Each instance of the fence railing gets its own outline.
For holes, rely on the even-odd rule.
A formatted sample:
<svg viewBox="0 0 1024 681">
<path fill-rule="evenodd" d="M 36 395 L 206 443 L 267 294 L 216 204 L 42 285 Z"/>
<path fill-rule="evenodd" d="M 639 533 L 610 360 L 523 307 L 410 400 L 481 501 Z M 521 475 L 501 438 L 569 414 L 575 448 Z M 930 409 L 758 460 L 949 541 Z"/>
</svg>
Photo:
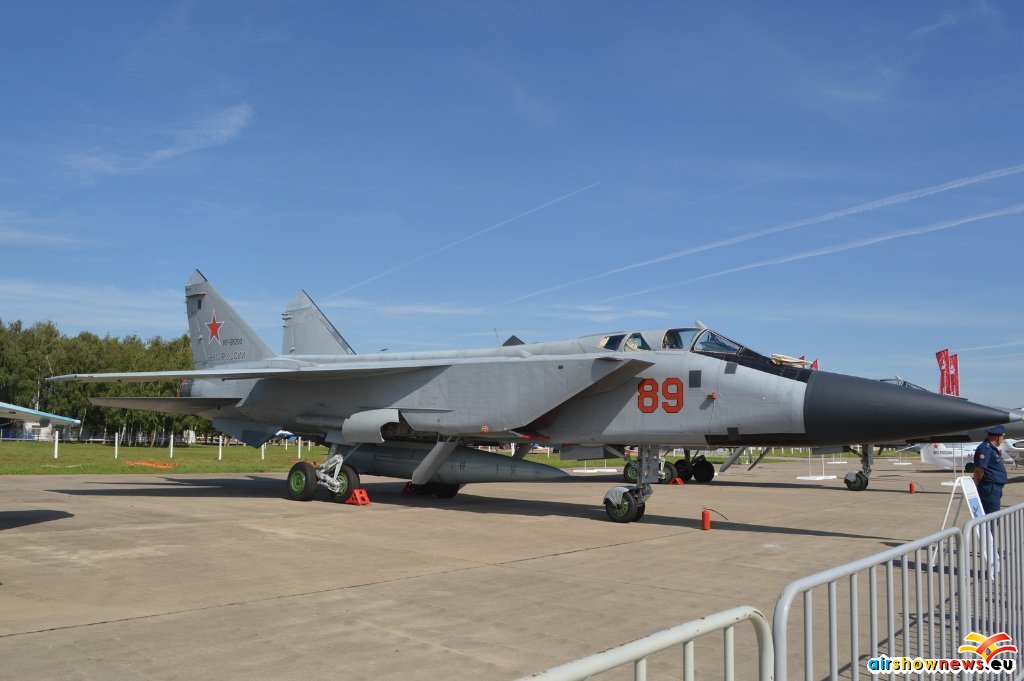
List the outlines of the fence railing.
<svg viewBox="0 0 1024 681">
<path fill-rule="evenodd" d="M 970 580 L 966 587 L 971 605 L 968 630 L 987 635 L 1003 632 L 1009 635 L 1019 651 L 1014 655 L 1018 669 L 1024 667 L 1024 575 L 1024 504 L 968 520 L 963 529 L 967 560 L 965 577 Z"/>
<path fill-rule="evenodd" d="M 958 658 L 960 646 L 972 632 L 986 637 L 1005 632 L 1020 651 L 1014 655 L 1017 670 L 1024 669 L 1024 504 L 968 521 L 962 530 L 954 527 L 879 553 L 794 581 L 785 587 L 777 600 L 771 630 L 759 611 L 746 605 L 674 627 L 607 651 L 571 662 L 527 678 L 551 681 L 576 681 L 632 663 L 636 681 L 646 680 L 648 656 L 678 645 L 683 645 L 682 679 L 694 680 L 694 639 L 718 630 L 724 631 L 723 677 L 730 681 L 735 677 L 734 628 L 745 619 L 752 623 L 758 640 L 758 679 L 790 680 L 789 658 L 800 659 L 805 680 L 871 677 L 864 665 L 867 658 Z M 802 651 L 790 655 L 788 644 L 792 633 L 802 633 Z M 803 611 L 798 623 L 791 622 L 791 613 L 799 597 Z M 826 632 L 827 640 L 815 640 L 816 632 Z M 827 666 L 814 661 L 827 658 Z"/>
<path fill-rule="evenodd" d="M 958 528 L 950 528 L 913 542 L 794 581 L 785 587 L 776 604 L 773 620 L 776 679 L 788 679 L 788 644 L 791 625 L 790 616 L 795 600 L 802 595 L 803 677 L 809 681 L 824 677 L 816 670 L 814 633 L 823 629 L 815 615 L 827 616 L 828 656 L 827 678 L 837 681 L 841 670 L 855 680 L 860 678 L 863 654 L 872 657 L 950 657 L 962 639 L 962 625 L 967 611 L 966 592 L 961 586 L 965 560 L 962 535 Z M 814 593 L 819 586 L 827 592 L 827 606 L 824 613 L 814 607 Z M 847 645 L 840 647 L 840 620 L 844 622 Z M 840 600 L 838 591 L 842 584 L 847 599 Z"/>
<path fill-rule="evenodd" d="M 627 644 L 559 666 L 521 680 L 530 679 L 534 681 L 581 681 L 591 676 L 633 663 L 635 681 L 647 681 L 647 659 L 655 653 L 682 645 L 682 678 L 686 681 L 695 680 L 695 665 L 694 640 L 717 631 L 723 631 L 724 675 L 725 681 L 735 681 L 735 626 L 748 620 L 753 626 L 757 641 L 759 679 L 772 679 L 773 656 L 771 632 L 765 617 L 757 610 L 748 606 L 741 606 L 682 624 L 650 635 Z"/>
</svg>

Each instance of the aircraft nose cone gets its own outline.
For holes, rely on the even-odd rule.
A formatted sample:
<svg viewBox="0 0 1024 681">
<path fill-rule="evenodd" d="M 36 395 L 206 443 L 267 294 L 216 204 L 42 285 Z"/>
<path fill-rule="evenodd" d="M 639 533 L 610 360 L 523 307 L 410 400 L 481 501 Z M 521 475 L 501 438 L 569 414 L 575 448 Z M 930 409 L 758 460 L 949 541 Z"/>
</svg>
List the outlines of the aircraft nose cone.
<svg viewBox="0 0 1024 681">
<path fill-rule="evenodd" d="M 988 427 L 1019 419 L 1019 415 L 1003 410 L 972 403 L 962 399 L 862 378 L 826 372 L 816 371 L 809 378 L 805 395 L 804 412 L 805 433 L 815 445 L 829 445 L 900 442 L 908 439 Z"/>
</svg>

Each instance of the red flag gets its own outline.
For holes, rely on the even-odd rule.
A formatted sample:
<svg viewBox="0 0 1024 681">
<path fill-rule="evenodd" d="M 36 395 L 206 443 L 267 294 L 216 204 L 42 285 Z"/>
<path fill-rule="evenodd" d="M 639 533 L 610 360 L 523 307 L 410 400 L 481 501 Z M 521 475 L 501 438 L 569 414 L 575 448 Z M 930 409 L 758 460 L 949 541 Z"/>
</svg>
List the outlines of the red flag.
<svg viewBox="0 0 1024 681">
<path fill-rule="evenodd" d="M 954 354 L 948 357 L 948 390 L 950 395 L 959 396 L 958 358 L 958 355 Z"/>
<path fill-rule="evenodd" d="M 810 368 L 812 370 L 819 370 L 819 367 L 818 358 L 811 363 Z"/>
<path fill-rule="evenodd" d="M 936 353 L 936 358 L 939 364 L 940 372 L 939 392 L 943 395 L 949 394 L 949 373 L 948 369 L 949 363 L 949 354 L 948 349 L 943 349 Z"/>
</svg>

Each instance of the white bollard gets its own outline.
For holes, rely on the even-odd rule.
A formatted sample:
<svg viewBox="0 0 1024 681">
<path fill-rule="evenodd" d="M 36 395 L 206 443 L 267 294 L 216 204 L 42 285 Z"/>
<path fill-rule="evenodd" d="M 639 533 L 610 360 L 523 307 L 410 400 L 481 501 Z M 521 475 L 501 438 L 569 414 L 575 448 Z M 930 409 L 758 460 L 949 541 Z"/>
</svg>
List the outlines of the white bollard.
<svg viewBox="0 0 1024 681">
<path fill-rule="evenodd" d="M 54 428 L 53 433 L 54 445 L 53 456 L 54 460 L 58 458 L 58 452 L 59 432 Z"/>
<path fill-rule="evenodd" d="M 300 436 L 297 440 L 298 446 L 297 445 L 298 453 L 297 457 L 300 461 L 301 460 L 302 456 L 302 439 Z"/>
<path fill-rule="evenodd" d="M 221 435 L 220 437 L 219 435 L 218 446 L 218 461 L 222 461 L 223 441 L 223 435 Z"/>
<path fill-rule="evenodd" d="M 171 459 L 173 459 L 174 455 L 174 436 L 173 431 L 170 436 L 169 457 Z"/>
<path fill-rule="evenodd" d="M 261 460 L 265 460 L 266 446 L 265 442 L 261 447 Z"/>
<path fill-rule="evenodd" d="M 117 460 L 119 452 L 119 432 L 115 432 L 114 451 L 114 459 Z"/>
</svg>

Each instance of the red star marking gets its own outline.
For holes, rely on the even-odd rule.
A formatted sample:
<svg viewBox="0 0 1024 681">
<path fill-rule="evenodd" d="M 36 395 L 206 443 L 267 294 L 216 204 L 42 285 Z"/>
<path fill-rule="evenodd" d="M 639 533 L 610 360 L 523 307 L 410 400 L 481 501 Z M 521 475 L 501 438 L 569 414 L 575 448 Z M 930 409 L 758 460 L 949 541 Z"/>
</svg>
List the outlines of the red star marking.
<svg viewBox="0 0 1024 681">
<path fill-rule="evenodd" d="M 208 328 L 210 336 L 209 340 L 212 341 L 213 339 L 221 340 L 219 336 L 220 328 L 225 324 L 222 322 L 218 322 L 214 311 L 211 322 L 206 324 Z"/>
</svg>

